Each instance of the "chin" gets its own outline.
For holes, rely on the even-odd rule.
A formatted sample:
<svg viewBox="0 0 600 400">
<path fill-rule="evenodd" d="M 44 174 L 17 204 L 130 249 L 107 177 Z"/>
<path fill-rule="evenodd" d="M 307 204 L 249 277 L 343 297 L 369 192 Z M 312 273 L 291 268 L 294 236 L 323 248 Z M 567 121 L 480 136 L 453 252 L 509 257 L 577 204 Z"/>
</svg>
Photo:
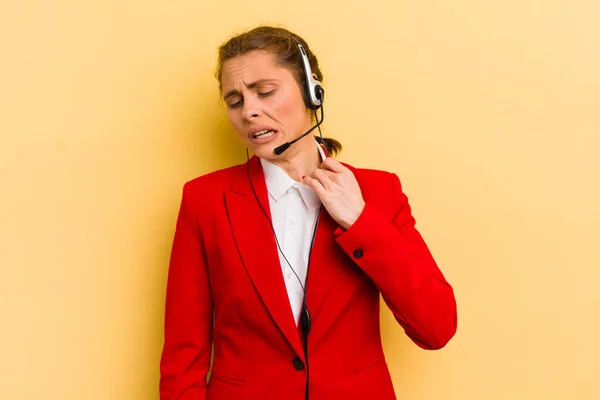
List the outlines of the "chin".
<svg viewBox="0 0 600 400">
<path fill-rule="evenodd" d="M 277 157 L 274 153 L 274 149 L 280 144 L 273 144 L 269 143 L 264 145 L 256 146 L 253 148 L 251 148 L 252 153 L 258 157 L 260 158 L 267 159 L 271 159 Z"/>
</svg>

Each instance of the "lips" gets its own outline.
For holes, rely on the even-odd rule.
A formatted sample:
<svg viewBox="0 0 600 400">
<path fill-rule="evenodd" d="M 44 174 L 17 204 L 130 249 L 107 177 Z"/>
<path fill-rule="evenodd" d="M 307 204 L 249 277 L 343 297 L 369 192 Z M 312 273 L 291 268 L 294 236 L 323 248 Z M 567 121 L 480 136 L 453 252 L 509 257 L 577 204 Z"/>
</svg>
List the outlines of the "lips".
<svg viewBox="0 0 600 400">
<path fill-rule="evenodd" d="M 276 133 L 274 130 L 270 130 L 264 129 L 266 130 L 257 131 L 259 132 L 254 133 L 253 137 L 258 139 L 263 138 L 269 137 Z"/>
<path fill-rule="evenodd" d="M 253 136 L 255 135 L 250 136 L 249 140 L 255 144 L 257 145 L 261 145 L 277 141 L 279 137 L 279 133 L 278 131 L 270 130 L 262 130 L 255 133 L 257 133 L 257 137 Z"/>
<path fill-rule="evenodd" d="M 276 133 L 277 133 L 277 130 L 269 126 L 256 126 L 249 130 L 249 138 L 253 139 L 257 139 L 267 137 Z"/>
</svg>

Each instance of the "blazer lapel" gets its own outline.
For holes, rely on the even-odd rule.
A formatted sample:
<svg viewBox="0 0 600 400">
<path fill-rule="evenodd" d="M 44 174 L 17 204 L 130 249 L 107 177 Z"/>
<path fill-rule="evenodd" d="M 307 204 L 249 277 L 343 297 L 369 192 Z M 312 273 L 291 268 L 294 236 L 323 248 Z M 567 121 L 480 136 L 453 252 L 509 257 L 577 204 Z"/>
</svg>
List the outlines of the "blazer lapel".
<svg viewBox="0 0 600 400">
<path fill-rule="evenodd" d="M 335 241 L 334 233 L 338 225 L 323 206 L 321 212 L 313 249 L 310 259 L 310 263 L 306 285 L 306 297 L 307 307 L 311 315 L 311 319 L 314 321 L 329 290 L 340 270 L 340 260 L 344 255 L 338 247 Z"/>
<path fill-rule="evenodd" d="M 262 301 L 276 324 L 298 355 L 303 355 L 301 342 L 291 309 L 281 269 L 277 247 L 272 228 L 270 224 L 271 216 L 265 179 L 259 159 L 254 155 L 248 163 L 238 169 L 231 191 L 225 193 L 226 204 L 229 220 L 240 255 L 247 272 Z M 258 203 L 249 181 L 246 167 L 249 167 L 249 173 L 257 196 L 269 220 L 265 216 Z"/>
<path fill-rule="evenodd" d="M 335 319 L 347 304 L 353 296 L 359 280 L 353 278 L 352 262 L 336 242 L 335 232 L 339 225 L 323 206 L 321 213 L 308 273 L 306 288 L 307 292 L 306 297 L 307 307 L 310 313 L 313 324 L 310 343 L 314 346 L 328 327 L 327 321 Z M 344 163 L 343 164 L 355 173 L 354 167 Z M 323 305 L 327 298 L 327 304 L 324 311 Z"/>
</svg>

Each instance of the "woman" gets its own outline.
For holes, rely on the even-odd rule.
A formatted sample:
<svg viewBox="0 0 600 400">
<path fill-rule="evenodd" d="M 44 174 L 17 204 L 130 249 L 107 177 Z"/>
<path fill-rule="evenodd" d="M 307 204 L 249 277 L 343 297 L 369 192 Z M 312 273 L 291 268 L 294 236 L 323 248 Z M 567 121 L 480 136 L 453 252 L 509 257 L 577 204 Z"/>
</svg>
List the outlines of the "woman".
<svg viewBox="0 0 600 400">
<path fill-rule="evenodd" d="M 167 287 L 164 347 L 161 362 L 160 395 L 163 400 L 236 399 L 321 400 L 344 399 L 366 399 L 389 400 L 396 398 L 383 352 L 380 334 L 379 293 L 409 337 L 423 349 L 440 349 L 456 332 L 456 305 L 452 288 L 446 281 L 417 230 L 408 202 L 396 174 L 352 167 L 332 158 L 341 148 L 339 142 L 306 134 L 319 125 L 323 117 L 324 92 L 318 61 L 302 38 L 282 28 L 259 27 L 230 39 L 220 47 L 217 76 L 230 121 L 245 146 L 255 155 L 246 163 L 204 175 L 185 184 L 172 250 Z M 207 384 L 212 345 L 214 360 Z"/>
</svg>

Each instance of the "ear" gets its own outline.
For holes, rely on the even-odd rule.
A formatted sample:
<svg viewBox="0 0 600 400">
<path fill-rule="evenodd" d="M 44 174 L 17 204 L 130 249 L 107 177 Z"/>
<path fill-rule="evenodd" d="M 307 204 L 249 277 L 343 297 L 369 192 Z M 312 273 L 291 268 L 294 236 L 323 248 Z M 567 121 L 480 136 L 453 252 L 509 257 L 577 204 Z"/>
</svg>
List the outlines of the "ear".
<svg viewBox="0 0 600 400">
<path fill-rule="evenodd" d="M 319 80 L 316 74 L 314 72 L 312 75 L 315 80 Z"/>
</svg>

